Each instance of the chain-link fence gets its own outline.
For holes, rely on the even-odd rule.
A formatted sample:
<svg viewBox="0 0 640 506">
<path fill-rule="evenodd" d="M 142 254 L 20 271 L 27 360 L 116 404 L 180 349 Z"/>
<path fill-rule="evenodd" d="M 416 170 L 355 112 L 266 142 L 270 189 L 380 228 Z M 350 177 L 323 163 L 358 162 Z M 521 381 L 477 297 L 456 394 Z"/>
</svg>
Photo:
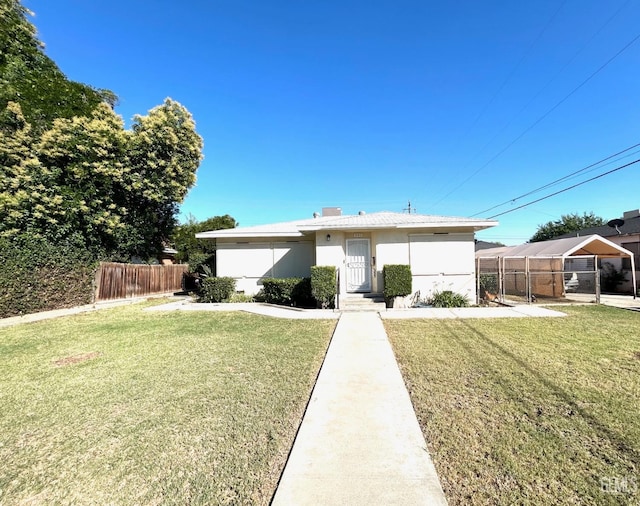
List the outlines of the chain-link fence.
<svg viewBox="0 0 640 506">
<path fill-rule="evenodd" d="M 599 273 L 595 256 L 577 256 L 569 258 L 555 257 L 477 257 L 477 276 L 478 302 L 514 302 L 518 303 L 545 302 L 563 302 L 570 301 L 599 303 L 600 295 Z"/>
</svg>

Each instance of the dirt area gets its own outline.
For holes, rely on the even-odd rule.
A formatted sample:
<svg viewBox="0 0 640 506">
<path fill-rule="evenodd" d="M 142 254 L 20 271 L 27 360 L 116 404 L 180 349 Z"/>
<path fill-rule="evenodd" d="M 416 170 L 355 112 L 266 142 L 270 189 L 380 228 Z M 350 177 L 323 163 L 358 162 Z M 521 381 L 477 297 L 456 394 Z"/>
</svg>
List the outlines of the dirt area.
<svg viewBox="0 0 640 506">
<path fill-rule="evenodd" d="M 62 358 L 54 361 L 53 363 L 55 366 L 62 367 L 71 365 L 93 359 L 101 355 L 99 352 L 90 352 L 81 354 Z"/>
</svg>

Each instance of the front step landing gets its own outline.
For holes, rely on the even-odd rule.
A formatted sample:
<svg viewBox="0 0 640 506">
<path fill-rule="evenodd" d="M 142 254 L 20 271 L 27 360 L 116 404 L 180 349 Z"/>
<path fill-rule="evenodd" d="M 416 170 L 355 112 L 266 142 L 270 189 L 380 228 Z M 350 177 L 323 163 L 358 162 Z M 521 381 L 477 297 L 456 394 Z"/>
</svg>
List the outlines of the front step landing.
<svg viewBox="0 0 640 506">
<path fill-rule="evenodd" d="M 339 311 L 356 312 L 370 311 L 374 312 L 385 311 L 386 307 L 383 295 L 379 294 L 365 293 L 367 294 L 350 294 L 340 297 L 339 306 L 340 304 Z"/>
</svg>

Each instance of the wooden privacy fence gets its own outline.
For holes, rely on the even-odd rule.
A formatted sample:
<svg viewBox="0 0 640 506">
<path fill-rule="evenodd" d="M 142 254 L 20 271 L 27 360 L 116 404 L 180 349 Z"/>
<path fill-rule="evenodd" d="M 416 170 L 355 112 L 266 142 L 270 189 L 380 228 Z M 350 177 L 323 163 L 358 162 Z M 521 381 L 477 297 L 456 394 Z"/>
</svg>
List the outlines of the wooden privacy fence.
<svg viewBox="0 0 640 506">
<path fill-rule="evenodd" d="M 101 262 L 96 275 L 96 284 L 95 300 L 98 301 L 142 296 L 152 294 L 175 292 L 182 290 L 182 276 L 188 269 L 188 264 L 168 265 L 150 265 Z"/>
</svg>

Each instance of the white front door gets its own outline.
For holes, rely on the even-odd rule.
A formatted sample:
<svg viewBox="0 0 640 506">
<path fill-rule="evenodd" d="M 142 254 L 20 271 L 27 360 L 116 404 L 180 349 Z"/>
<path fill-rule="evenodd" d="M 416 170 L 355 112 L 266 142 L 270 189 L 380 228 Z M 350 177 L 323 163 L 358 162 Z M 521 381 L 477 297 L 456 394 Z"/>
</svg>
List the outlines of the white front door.
<svg viewBox="0 0 640 506">
<path fill-rule="evenodd" d="M 347 286 L 347 292 L 371 292 L 371 265 L 370 244 L 369 239 L 348 239 L 346 243 L 347 245 L 346 264 Z"/>
</svg>

